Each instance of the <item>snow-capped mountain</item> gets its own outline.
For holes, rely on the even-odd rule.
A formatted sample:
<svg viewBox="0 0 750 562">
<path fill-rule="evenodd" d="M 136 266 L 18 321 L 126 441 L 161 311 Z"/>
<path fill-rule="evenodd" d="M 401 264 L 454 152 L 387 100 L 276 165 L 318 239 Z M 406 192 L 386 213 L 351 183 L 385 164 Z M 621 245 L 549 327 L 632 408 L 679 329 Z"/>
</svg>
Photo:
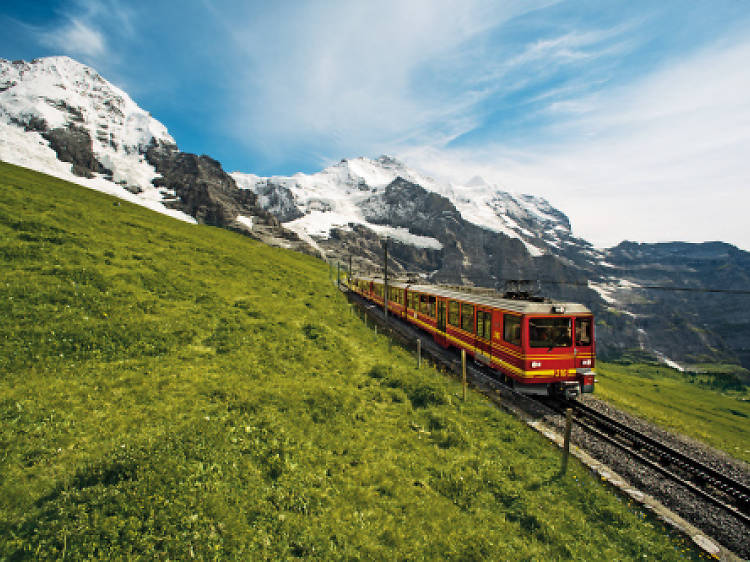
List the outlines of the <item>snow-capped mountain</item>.
<svg viewBox="0 0 750 562">
<path fill-rule="evenodd" d="M 282 220 L 287 227 L 301 235 L 319 239 L 328 239 L 333 229 L 347 229 L 354 225 L 363 225 L 380 235 L 418 247 L 440 249 L 442 244 L 433 237 L 417 235 L 405 227 L 390 226 L 385 207 L 378 209 L 376 201 L 380 200 L 388 187 L 396 178 L 401 178 L 449 200 L 467 222 L 521 241 L 531 256 L 540 256 L 551 252 L 558 253 L 564 245 L 582 243 L 573 238 L 568 218 L 542 198 L 531 195 L 515 195 L 490 184 L 478 177 L 463 185 L 435 180 L 409 168 L 401 162 L 389 156 L 382 156 L 375 160 L 362 157 L 345 160 L 314 174 L 298 174 L 288 177 L 276 176 L 267 178 L 236 172 L 231 174 L 240 187 L 252 190 L 259 196 L 259 204 Z"/>
<path fill-rule="evenodd" d="M 104 79 L 96 71 L 67 57 L 48 57 L 29 62 L 0 60 L 0 160 L 32 168 L 95 189 L 110 193 L 184 220 L 195 222 L 193 218 L 180 211 L 166 207 L 162 202 L 175 196 L 167 190 L 156 188 L 151 182 L 158 174 L 145 157 L 146 148 L 153 142 L 175 145 L 165 126 L 135 104 L 127 94 Z"/>
<path fill-rule="evenodd" d="M 257 207 L 254 194 L 239 189 L 217 161 L 205 156 L 198 156 L 181 152 L 165 126 L 136 104 L 124 91 L 110 83 L 91 68 L 68 57 L 61 56 L 36 59 L 30 62 L 0 60 L 0 159 L 33 169 L 107 193 L 188 222 L 203 222 L 231 228 L 265 241 L 304 251 L 309 248 L 290 232 L 280 228 L 275 218 Z"/>
</svg>

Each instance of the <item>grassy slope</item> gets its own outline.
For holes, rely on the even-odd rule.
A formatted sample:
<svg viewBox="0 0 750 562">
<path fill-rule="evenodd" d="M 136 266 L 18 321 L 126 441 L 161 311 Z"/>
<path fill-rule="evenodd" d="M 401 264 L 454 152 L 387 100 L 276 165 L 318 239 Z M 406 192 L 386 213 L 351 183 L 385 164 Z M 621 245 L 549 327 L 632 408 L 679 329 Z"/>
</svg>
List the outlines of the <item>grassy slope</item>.
<svg viewBox="0 0 750 562">
<path fill-rule="evenodd" d="M 724 451 L 739 459 L 750 462 L 750 393 L 746 390 L 720 391 L 706 386 L 717 382 L 717 378 L 711 375 L 697 376 L 686 375 L 666 367 L 640 364 L 626 365 L 600 362 L 597 367 L 599 383 L 596 396 L 672 430 L 692 437 Z"/>
<path fill-rule="evenodd" d="M 274 559 L 292 557 L 388 559 L 624 559 L 697 557 L 681 540 L 603 487 L 575 461 L 566 479 L 557 477 L 559 452 L 541 437 L 474 394 L 465 404 L 457 400 L 458 384 L 428 369 L 416 372 L 413 359 L 397 348 L 392 351 L 348 311 L 345 301 L 328 282 L 325 264 L 308 257 L 268 247 L 223 230 L 184 224 L 49 177 L 0 163 L 0 515 L 0 558 L 162 556 Z"/>
</svg>

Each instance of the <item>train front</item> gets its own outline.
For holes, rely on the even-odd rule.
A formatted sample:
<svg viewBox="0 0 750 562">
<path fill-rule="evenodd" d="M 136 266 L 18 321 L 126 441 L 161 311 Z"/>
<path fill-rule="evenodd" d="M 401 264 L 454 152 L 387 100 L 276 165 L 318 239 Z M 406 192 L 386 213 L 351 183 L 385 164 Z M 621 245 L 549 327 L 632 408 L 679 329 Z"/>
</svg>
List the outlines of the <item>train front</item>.
<svg viewBox="0 0 750 562">
<path fill-rule="evenodd" d="M 582 393 L 590 393 L 594 391 L 595 377 L 595 358 L 594 321 L 590 311 L 581 305 L 552 305 L 550 314 L 528 316 L 524 327 L 527 336 L 524 340 L 526 344 L 524 349 L 526 362 L 525 369 L 535 383 L 546 383 L 550 393 L 560 395 L 571 400 Z"/>
</svg>

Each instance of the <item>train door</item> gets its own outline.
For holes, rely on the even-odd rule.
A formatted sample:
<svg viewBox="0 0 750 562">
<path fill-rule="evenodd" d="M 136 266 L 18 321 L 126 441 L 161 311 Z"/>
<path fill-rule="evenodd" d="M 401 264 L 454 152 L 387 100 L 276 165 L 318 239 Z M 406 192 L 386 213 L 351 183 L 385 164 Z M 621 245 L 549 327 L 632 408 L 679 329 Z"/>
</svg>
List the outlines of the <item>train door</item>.
<svg viewBox="0 0 750 562">
<path fill-rule="evenodd" d="M 475 344 L 476 352 L 475 359 L 484 363 L 489 364 L 491 360 L 491 353 L 492 347 L 491 343 L 492 321 L 492 313 L 488 310 L 483 310 L 477 307 L 476 312 L 476 331 Z"/>
<path fill-rule="evenodd" d="M 437 328 L 438 332 L 435 336 L 435 340 L 442 346 L 447 346 L 447 343 L 445 335 L 446 329 L 446 303 L 444 300 L 438 299 L 437 304 Z"/>
</svg>

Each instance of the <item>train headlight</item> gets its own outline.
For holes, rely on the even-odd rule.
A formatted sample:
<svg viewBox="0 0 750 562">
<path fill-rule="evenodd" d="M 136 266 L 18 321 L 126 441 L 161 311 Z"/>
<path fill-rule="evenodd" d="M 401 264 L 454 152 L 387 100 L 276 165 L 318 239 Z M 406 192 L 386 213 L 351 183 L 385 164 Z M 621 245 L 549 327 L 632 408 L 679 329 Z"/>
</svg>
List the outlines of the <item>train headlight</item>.
<svg viewBox="0 0 750 562">
<path fill-rule="evenodd" d="M 539 361 L 532 361 L 531 364 L 531 368 L 537 368 L 541 367 L 542 363 Z"/>
<path fill-rule="evenodd" d="M 585 367 L 587 367 L 591 366 L 591 359 L 584 359 L 581 361 L 581 365 Z"/>
</svg>

